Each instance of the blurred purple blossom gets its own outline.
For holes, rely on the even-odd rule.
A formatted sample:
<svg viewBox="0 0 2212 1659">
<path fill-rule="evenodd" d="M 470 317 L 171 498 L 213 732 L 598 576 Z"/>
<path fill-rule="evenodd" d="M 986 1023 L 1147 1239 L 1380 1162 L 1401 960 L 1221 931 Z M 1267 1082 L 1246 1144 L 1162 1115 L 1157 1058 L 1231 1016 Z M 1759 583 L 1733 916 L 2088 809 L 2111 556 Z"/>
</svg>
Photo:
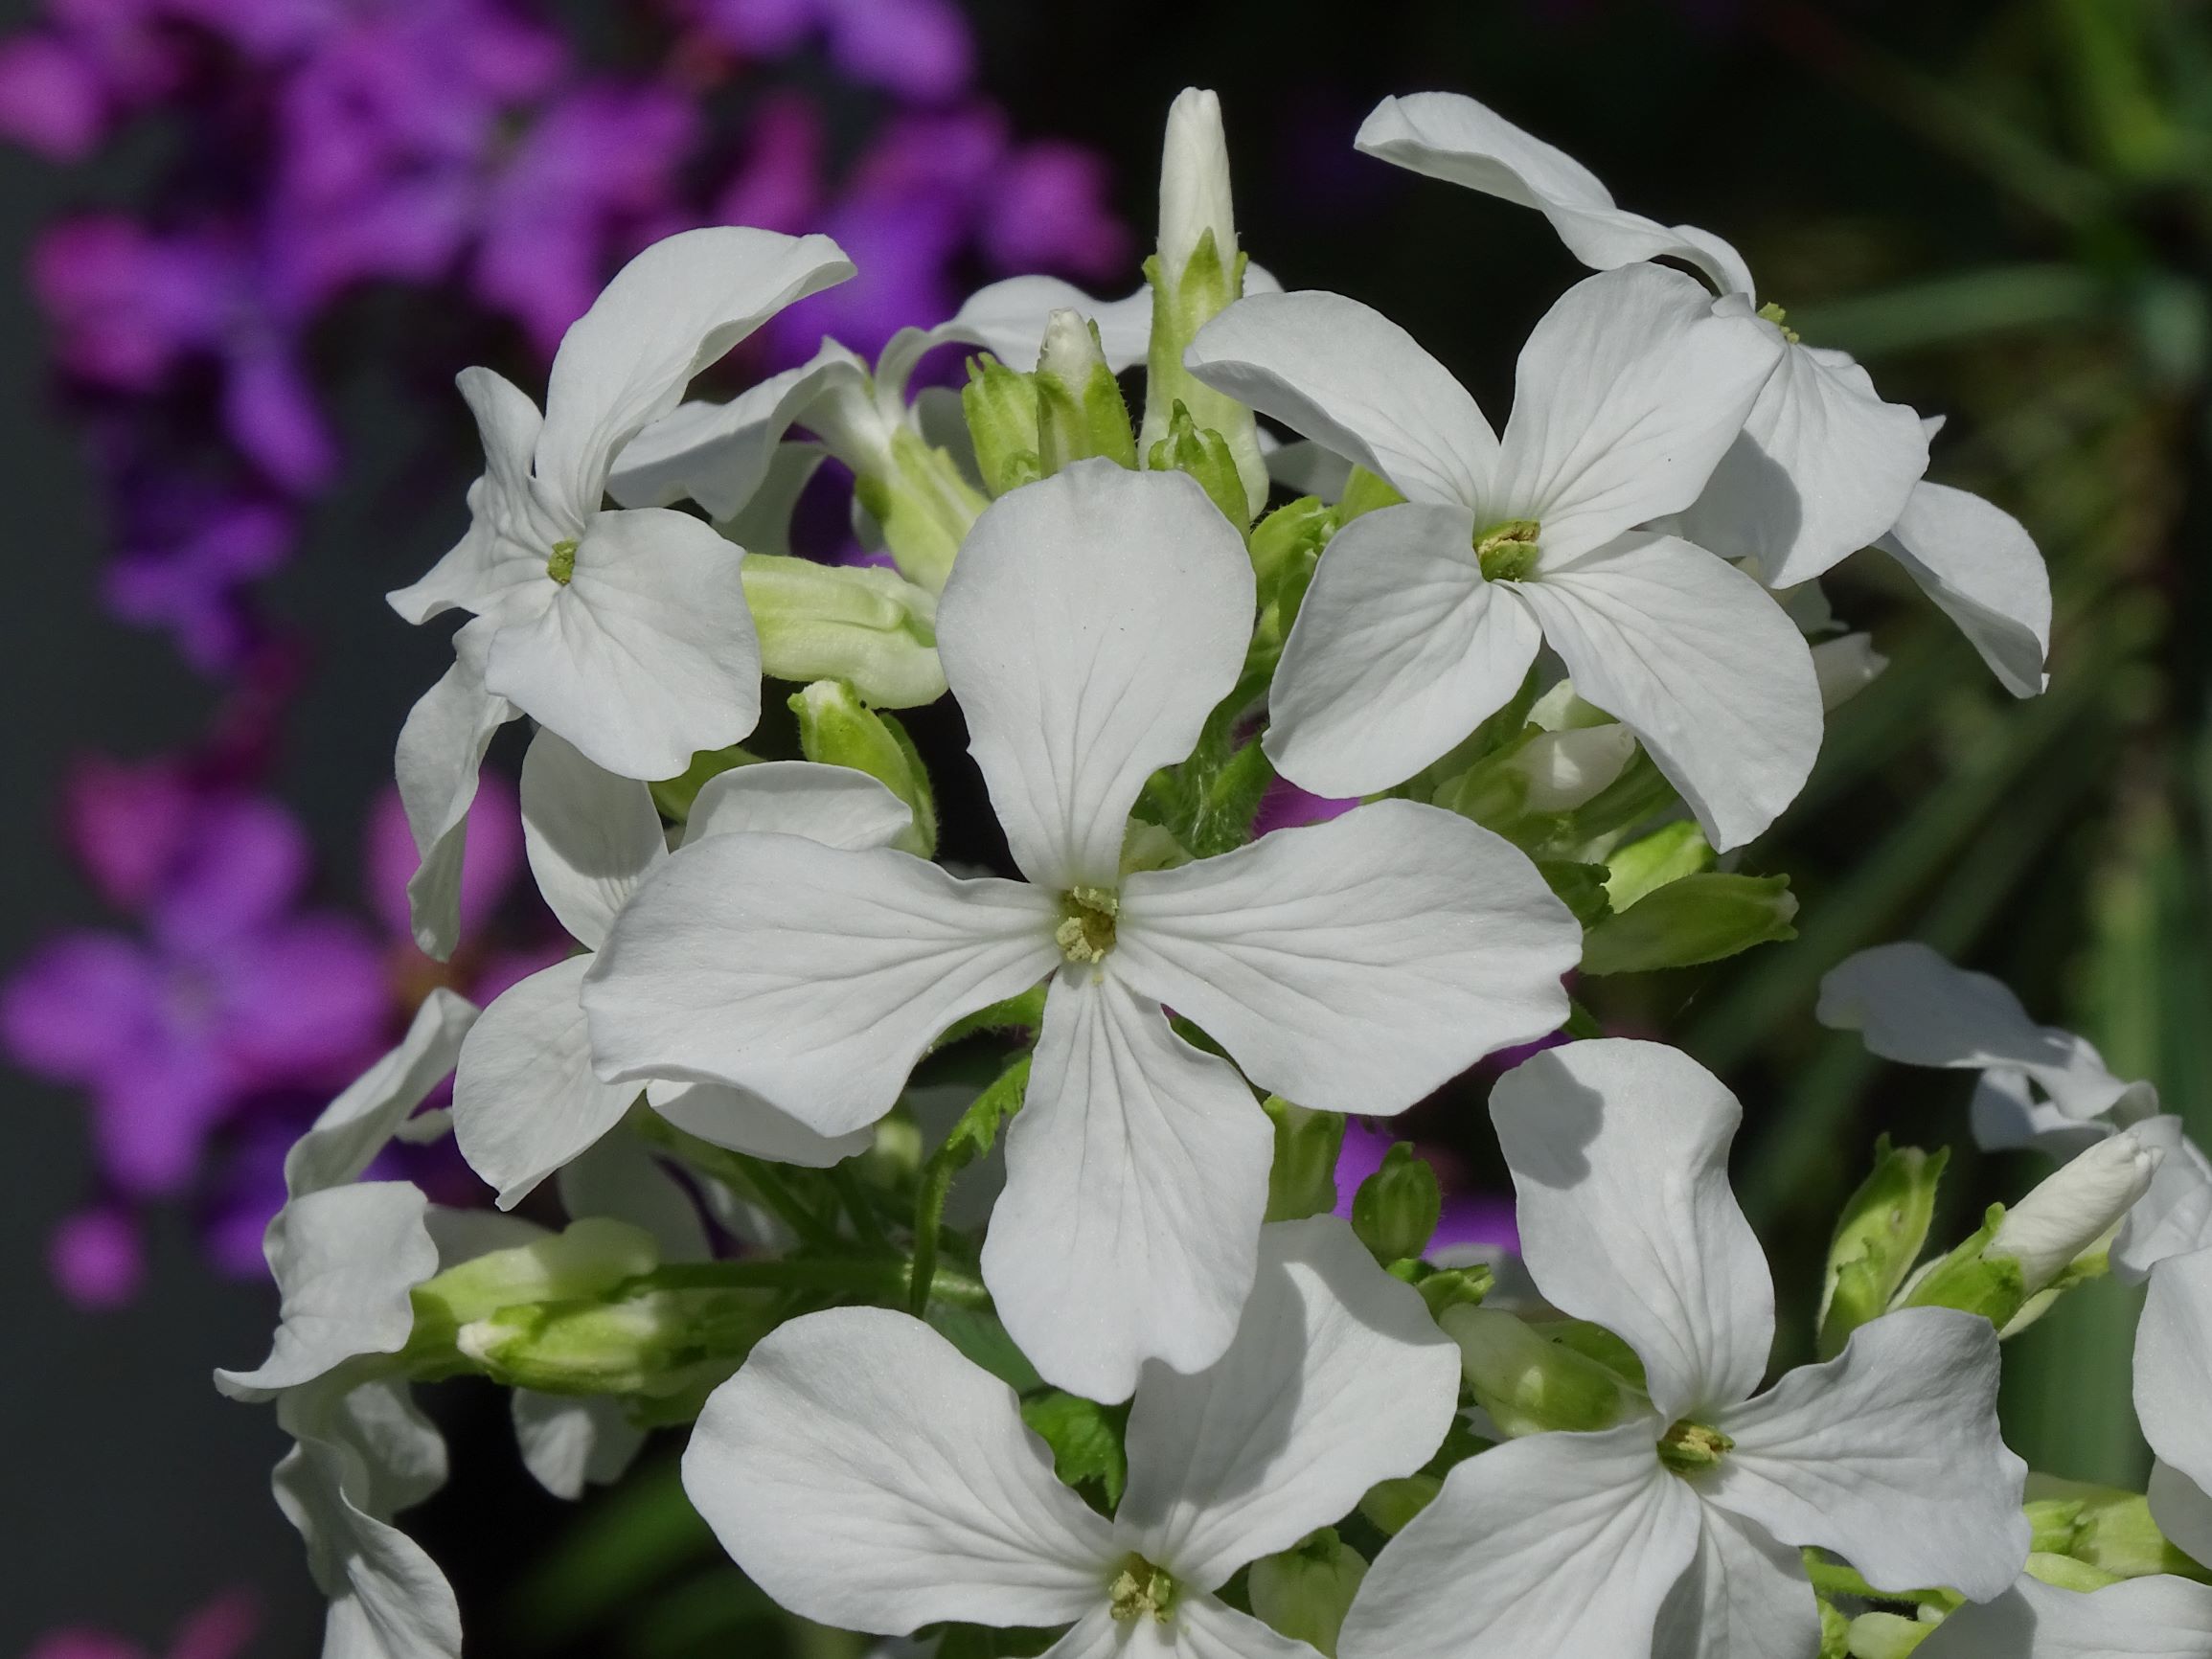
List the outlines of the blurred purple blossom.
<svg viewBox="0 0 2212 1659">
<path fill-rule="evenodd" d="M 1463 1183 L 1454 1158 L 1447 1151 L 1423 1145 L 1419 1150 L 1437 1170 L 1444 1192 L 1440 1222 L 1427 1247 L 1427 1254 L 1469 1247 L 1517 1253 L 1518 1238 L 1512 1197 L 1471 1190 Z M 1349 1220 L 1359 1184 L 1379 1170 L 1397 1137 L 1388 1125 L 1357 1117 L 1348 1119 L 1335 1174 L 1338 1197 L 1334 1213 Z"/>
<path fill-rule="evenodd" d="M 217 1596 L 187 1615 L 174 1631 L 161 1659 L 238 1659 L 261 1629 L 262 1616 L 258 1599 L 249 1591 L 235 1588 Z M 87 1625 L 55 1629 L 36 1640 L 24 1659 L 153 1659 L 147 1647 L 110 1631 Z"/>
</svg>

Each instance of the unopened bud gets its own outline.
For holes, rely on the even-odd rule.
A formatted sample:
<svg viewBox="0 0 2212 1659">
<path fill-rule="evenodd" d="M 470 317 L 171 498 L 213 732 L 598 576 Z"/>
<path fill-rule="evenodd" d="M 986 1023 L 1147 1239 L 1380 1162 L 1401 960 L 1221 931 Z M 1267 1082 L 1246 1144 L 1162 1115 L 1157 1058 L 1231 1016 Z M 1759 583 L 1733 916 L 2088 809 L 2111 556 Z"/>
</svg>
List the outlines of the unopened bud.
<svg viewBox="0 0 2212 1659">
<path fill-rule="evenodd" d="M 610 1302 L 571 1302 L 507 1307 L 460 1328 L 456 1346 L 476 1367 L 503 1385 L 555 1394 L 663 1396 L 698 1388 L 733 1374 L 757 1341 L 774 1328 L 774 1292 L 718 1288 L 656 1289 Z"/>
<path fill-rule="evenodd" d="M 1634 734 L 1618 723 L 1537 734 L 1514 752 L 1506 764 L 1525 781 L 1524 806 L 1528 811 L 1546 813 L 1569 811 L 1586 803 L 1617 779 L 1637 748 Z"/>
<path fill-rule="evenodd" d="M 764 673 L 799 684 L 827 679 L 847 682 L 871 704 L 899 709 L 935 702 L 946 687 L 935 648 L 935 596 L 893 572 L 878 567 L 831 566 L 807 558 L 754 555 L 742 561 L 743 586 L 759 637 Z"/>
<path fill-rule="evenodd" d="M 1602 1429 L 1622 1420 L 1629 1400 L 1621 1380 L 1608 1369 L 1584 1354 L 1551 1340 L 1513 1314 L 1484 1307 L 1460 1307 L 1447 1311 L 1438 1322 L 1460 1347 L 1463 1373 L 1476 1399 L 1503 1434 L 1513 1437 L 1556 1430 L 1581 1431 Z"/>
<path fill-rule="evenodd" d="M 2031 1474 L 2025 1512 L 2032 1528 L 2031 1548 L 2036 1553 L 2066 1557 L 2121 1579 L 2168 1574 L 2203 1580 L 2211 1574 L 2167 1540 L 2154 1518 L 2150 1501 L 2140 1493 Z"/>
<path fill-rule="evenodd" d="M 2058 1170 L 2006 1213 L 1983 1254 L 2017 1262 L 2025 1290 L 2032 1295 L 2055 1279 L 2081 1255 L 2111 1232 L 2145 1193 L 2164 1154 L 2160 1148 L 2147 1143 L 2135 1129 L 2128 1129 L 2096 1144 Z"/>
<path fill-rule="evenodd" d="M 1263 1102 L 1274 1128 L 1274 1146 L 1266 1219 L 1270 1222 L 1301 1218 L 1334 1210 L 1337 1197 L 1334 1170 L 1343 1143 L 1345 1125 L 1342 1115 L 1301 1107 L 1271 1095 Z"/>
<path fill-rule="evenodd" d="M 1884 1312 L 1923 1250 L 1932 1219 L 1937 1188 L 1949 1155 L 1945 1148 L 1932 1153 L 1917 1148 L 1891 1148 L 1885 1136 L 1877 1143 L 1875 1167 L 1842 1210 L 1832 1238 L 1818 1331 L 1818 1356 L 1825 1360 L 1841 1352 L 1852 1331 Z"/>
<path fill-rule="evenodd" d="M 1180 470 L 1196 478 L 1226 518 L 1242 532 L 1250 521 L 1235 458 L 1222 435 L 1217 430 L 1197 427 L 1189 406 L 1177 398 L 1165 435 L 1148 448 L 1147 465 L 1152 470 Z"/>
<path fill-rule="evenodd" d="M 1071 309 L 1053 311 L 1047 328 L 1035 382 L 1038 401 L 1037 448 L 1043 472 L 1051 473 L 1076 460 L 1101 456 L 1131 469 L 1136 466 L 1135 443 L 1120 388 L 1104 356 L 1095 326 Z"/>
<path fill-rule="evenodd" d="M 1764 943 L 1795 938 L 1793 919 L 1798 907 L 1786 876 L 1759 876 L 1707 872 L 1678 878 L 1640 898 L 1630 911 L 1607 918 L 1586 934 L 1582 967 L 1588 975 L 1636 972 L 1716 961 Z"/>
<path fill-rule="evenodd" d="M 420 1327 L 426 1321 L 441 1321 L 448 1328 L 464 1326 L 513 1305 L 569 1301 L 601 1296 L 625 1282 L 650 1272 L 659 1265 L 659 1251 L 650 1235 L 632 1225 L 605 1217 L 589 1217 L 522 1245 L 477 1255 L 416 1287 L 413 1293 Z"/>
<path fill-rule="evenodd" d="M 1614 851 L 1607 860 L 1607 894 L 1613 912 L 1624 912 L 1663 886 L 1709 868 L 1715 858 L 1709 844 L 1695 821 L 1686 819 L 1671 823 Z"/>
<path fill-rule="evenodd" d="M 1249 1569 L 1248 1587 L 1253 1614 L 1282 1636 L 1307 1643 L 1330 1659 L 1334 1659 L 1341 1625 L 1367 1571 L 1367 1562 L 1341 1540 L 1334 1528 L 1322 1528 L 1288 1550 L 1255 1560 Z"/>
<path fill-rule="evenodd" d="M 1419 1257 L 1434 1233 L 1441 1215 L 1441 1189 L 1434 1171 L 1408 1143 L 1399 1142 L 1390 1147 L 1380 1168 L 1362 1182 L 1354 1198 L 1352 1221 L 1355 1233 L 1383 1265 Z"/>
<path fill-rule="evenodd" d="M 880 528 L 884 544 L 902 575 L 934 594 L 943 589 L 961 543 L 988 502 L 970 486 L 946 449 L 929 443 L 919 432 L 901 421 L 891 433 L 887 462 L 878 469 L 855 472 L 855 499 Z"/>
<path fill-rule="evenodd" d="M 864 706 L 851 686 L 832 679 L 810 684 L 788 700 L 798 719 L 801 749 L 807 761 L 858 769 L 880 782 L 914 812 L 914 826 L 896 844 L 925 858 L 934 850 L 937 829 L 933 790 L 918 750 L 898 720 Z"/>
<path fill-rule="evenodd" d="M 1433 1501 L 1441 1489 L 1442 1480 L 1438 1477 L 1423 1473 L 1378 1483 L 1363 1495 L 1357 1507 L 1360 1514 L 1385 1534 L 1394 1536 Z"/>
<path fill-rule="evenodd" d="M 1210 89 L 1187 88 L 1170 105 L 1162 156 L 1158 253 L 1165 275 L 1178 283 L 1203 241 L 1210 236 L 1215 255 L 1224 262 L 1234 261 L 1238 252 L 1225 132 L 1218 95 Z"/>
<path fill-rule="evenodd" d="M 995 497 L 1042 476 L 1043 469 L 1038 453 L 1038 398 L 1035 375 L 1011 369 L 987 353 L 968 360 L 969 380 L 961 393 L 962 408 L 981 476 L 989 492 Z"/>
</svg>

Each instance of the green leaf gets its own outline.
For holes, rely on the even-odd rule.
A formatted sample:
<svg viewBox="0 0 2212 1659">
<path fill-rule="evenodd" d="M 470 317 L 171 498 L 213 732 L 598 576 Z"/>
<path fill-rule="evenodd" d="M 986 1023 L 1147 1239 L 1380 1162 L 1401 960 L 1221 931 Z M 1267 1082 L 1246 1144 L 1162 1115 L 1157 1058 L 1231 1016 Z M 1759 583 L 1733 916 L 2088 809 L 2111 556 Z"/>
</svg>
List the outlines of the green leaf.
<svg viewBox="0 0 2212 1659">
<path fill-rule="evenodd" d="M 1079 1489 L 1093 1484 L 1102 1499 L 1101 1511 L 1109 1514 L 1120 1502 L 1127 1477 L 1127 1460 L 1124 1443 L 1128 1406 L 1108 1407 L 1056 1389 L 1023 1399 L 1020 1409 L 1024 1422 L 1052 1448 L 1056 1474 L 1062 1483 Z"/>
<path fill-rule="evenodd" d="M 1597 925 L 1610 914 L 1607 884 L 1607 866 L 1563 860 L 1537 859 L 1537 869 L 1552 891 L 1573 914 L 1577 921 L 1586 929 Z"/>
<path fill-rule="evenodd" d="M 1707 873 L 1682 877 L 1648 895 L 1627 913 L 1610 916 L 1590 929 L 1585 939 L 1583 971 L 1594 975 L 1647 971 L 1716 961 L 1765 943 L 1793 939 L 1796 902 L 1785 875 L 1766 877 Z"/>
</svg>

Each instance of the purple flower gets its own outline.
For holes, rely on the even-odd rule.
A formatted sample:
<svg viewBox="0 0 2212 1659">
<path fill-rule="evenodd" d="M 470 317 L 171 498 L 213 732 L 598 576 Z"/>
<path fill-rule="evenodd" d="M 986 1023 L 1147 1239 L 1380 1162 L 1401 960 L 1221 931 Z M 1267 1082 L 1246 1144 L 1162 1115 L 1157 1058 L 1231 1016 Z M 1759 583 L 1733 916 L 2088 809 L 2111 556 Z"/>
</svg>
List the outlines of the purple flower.
<svg viewBox="0 0 2212 1659">
<path fill-rule="evenodd" d="M 57 1287 L 77 1307 L 90 1311 L 121 1306 L 135 1298 L 146 1274 L 145 1243 L 136 1216 L 119 1206 L 103 1204 L 81 1210 L 62 1219 L 50 1239 L 48 1257 L 49 1271 Z"/>
<path fill-rule="evenodd" d="M 260 637 L 242 595 L 243 587 L 281 567 L 293 550 L 296 531 L 290 511 L 267 502 L 238 498 L 213 507 L 173 526 L 148 524 L 126 539 L 103 575 L 103 596 L 111 613 L 125 622 L 168 630 L 191 665 L 211 673 L 232 670 L 244 660 Z"/>
<path fill-rule="evenodd" d="M 1111 174 L 1103 157 L 1073 144 L 1045 140 L 1020 147 L 998 170 L 995 188 L 985 194 L 979 237 L 984 256 L 995 271 L 1010 275 L 1047 270 L 1098 281 L 1118 276 L 1131 264 L 1132 239 L 1128 227 L 1106 206 Z"/>
<path fill-rule="evenodd" d="M 238 1659 L 261 1628 L 262 1617 L 258 1599 L 248 1590 L 235 1589 L 222 1593 L 191 1613 L 176 1626 L 164 1659 Z M 25 1659 L 150 1659 L 146 1647 L 107 1630 L 85 1626 L 58 1628 L 40 1637 L 28 1651 Z"/>
<path fill-rule="evenodd" d="M 104 91 L 93 66 L 65 41 L 46 34 L 27 34 L 0 42 L 0 135 L 58 163 L 84 159 L 105 136 L 108 112 Z"/>
<path fill-rule="evenodd" d="M 953 0 L 699 0 L 696 20 L 708 34 L 740 54 L 769 58 L 788 57 L 819 37 L 833 67 L 850 80 L 878 86 L 912 102 L 944 102 L 965 92 L 973 74 L 973 42 L 965 18 Z"/>
<path fill-rule="evenodd" d="M 1357 799 L 1334 799 L 1311 794 L 1284 778 L 1277 777 L 1266 787 L 1254 823 L 1255 835 L 1265 834 L 1277 830 L 1325 822 L 1344 814 L 1359 804 Z"/>
</svg>

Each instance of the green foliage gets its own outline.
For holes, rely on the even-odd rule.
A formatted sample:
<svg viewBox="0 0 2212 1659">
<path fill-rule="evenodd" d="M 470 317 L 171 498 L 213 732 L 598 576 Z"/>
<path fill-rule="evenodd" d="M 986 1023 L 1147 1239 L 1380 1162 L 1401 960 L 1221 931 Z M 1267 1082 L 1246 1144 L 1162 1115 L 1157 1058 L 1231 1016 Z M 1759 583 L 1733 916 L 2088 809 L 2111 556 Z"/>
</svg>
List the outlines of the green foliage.
<svg viewBox="0 0 2212 1659">
<path fill-rule="evenodd" d="M 1128 1405 L 1105 1406 L 1054 1388 L 1022 1399 L 1022 1420 L 1051 1447 L 1056 1474 L 1064 1483 L 1083 1492 L 1103 1513 L 1111 1514 L 1121 1498 L 1128 1473 L 1125 1444 Z"/>
</svg>

